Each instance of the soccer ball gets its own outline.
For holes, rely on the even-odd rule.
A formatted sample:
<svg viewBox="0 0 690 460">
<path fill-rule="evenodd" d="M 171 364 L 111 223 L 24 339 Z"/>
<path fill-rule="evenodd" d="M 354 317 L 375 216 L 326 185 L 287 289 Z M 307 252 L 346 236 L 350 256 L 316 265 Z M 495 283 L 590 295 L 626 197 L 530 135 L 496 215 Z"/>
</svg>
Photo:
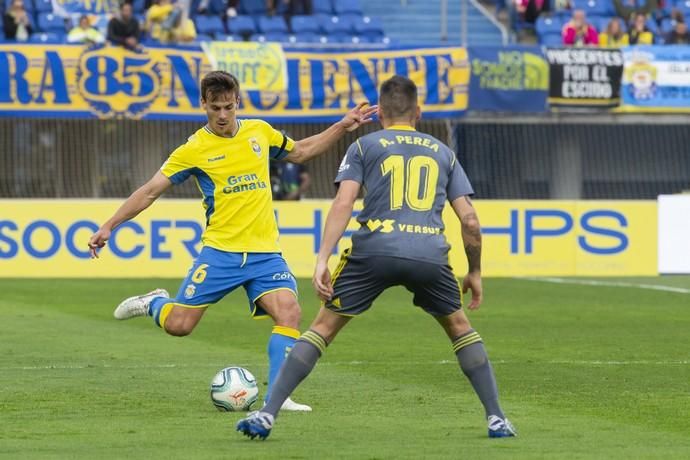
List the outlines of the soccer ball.
<svg viewBox="0 0 690 460">
<path fill-rule="evenodd" d="M 218 410 L 225 411 L 247 411 L 258 398 L 258 389 L 255 378 L 248 370 L 241 367 L 227 367 L 218 372 L 211 382 L 210 393 L 211 400 Z"/>
</svg>

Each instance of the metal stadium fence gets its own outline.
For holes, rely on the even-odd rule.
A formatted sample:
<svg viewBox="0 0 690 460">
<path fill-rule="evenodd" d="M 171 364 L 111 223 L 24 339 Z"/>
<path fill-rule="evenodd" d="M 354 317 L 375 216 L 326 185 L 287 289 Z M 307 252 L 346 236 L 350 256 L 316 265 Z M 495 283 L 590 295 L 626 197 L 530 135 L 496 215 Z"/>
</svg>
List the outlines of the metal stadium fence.
<svg viewBox="0 0 690 460">
<path fill-rule="evenodd" d="M 601 120 L 578 117 L 570 119 L 511 119 L 470 117 L 459 121 L 423 121 L 419 128 L 454 146 L 475 187 L 478 198 L 522 199 L 648 199 L 663 193 L 674 193 L 690 189 L 690 127 L 683 117 L 650 124 L 642 118 L 623 123 L 618 119 Z M 110 198 L 125 197 L 150 177 L 161 165 L 169 153 L 199 127 L 197 122 L 51 119 L 0 119 L 0 198 Z M 307 198 L 329 198 L 335 193 L 332 181 L 344 152 L 356 136 L 348 135 L 331 152 L 307 165 L 314 181 Z M 326 128 L 327 124 L 282 124 L 277 126 L 298 140 Z M 195 185 L 191 181 L 173 189 L 167 196 L 194 199 L 200 195 Z M 369 132 L 379 128 L 373 124 L 357 134 Z"/>
</svg>

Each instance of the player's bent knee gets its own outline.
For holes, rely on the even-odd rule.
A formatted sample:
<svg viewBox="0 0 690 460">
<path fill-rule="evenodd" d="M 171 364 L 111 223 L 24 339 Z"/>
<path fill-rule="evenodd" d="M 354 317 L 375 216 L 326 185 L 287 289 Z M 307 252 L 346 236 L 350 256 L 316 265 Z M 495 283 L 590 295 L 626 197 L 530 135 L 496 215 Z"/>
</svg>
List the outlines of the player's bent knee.
<svg viewBox="0 0 690 460">
<path fill-rule="evenodd" d="M 298 328 L 301 318 L 301 309 L 297 301 L 293 300 L 294 301 L 286 303 L 277 309 L 275 317 L 276 324 L 280 325 L 284 325 L 289 327 Z"/>
<path fill-rule="evenodd" d="M 200 318 L 200 316 L 203 312 L 176 306 L 173 309 L 166 319 L 163 325 L 164 330 L 170 335 L 180 337 L 189 335 L 194 329 Z"/>
</svg>

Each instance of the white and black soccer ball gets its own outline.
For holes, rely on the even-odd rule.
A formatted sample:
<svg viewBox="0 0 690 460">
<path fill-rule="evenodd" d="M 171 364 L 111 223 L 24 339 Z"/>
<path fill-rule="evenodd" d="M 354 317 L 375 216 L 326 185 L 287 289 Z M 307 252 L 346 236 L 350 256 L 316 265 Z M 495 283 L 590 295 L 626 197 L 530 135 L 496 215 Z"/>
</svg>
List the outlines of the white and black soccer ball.
<svg viewBox="0 0 690 460">
<path fill-rule="evenodd" d="M 211 382 L 210 393 L 211 400 L 218 410 L 225 411 L 247 411 L 258 398 L 258 388 L 255 377 L 248 370 L 241 367 L 227 367 L 218 372 Z"/>
</svg>

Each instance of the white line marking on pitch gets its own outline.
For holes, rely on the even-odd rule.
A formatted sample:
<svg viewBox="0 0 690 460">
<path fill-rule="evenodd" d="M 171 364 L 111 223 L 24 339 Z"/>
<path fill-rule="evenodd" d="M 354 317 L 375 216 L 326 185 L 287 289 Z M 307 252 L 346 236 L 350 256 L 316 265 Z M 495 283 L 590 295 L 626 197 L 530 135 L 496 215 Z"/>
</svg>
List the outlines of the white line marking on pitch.
<svg viewBox="0 0 690 460">
<path fill-rule="evenodd" d="M 686 288 L 677 287 L 653 284 L 642 284 L 622 282 L 574 279 L 547 277 L 525 277 L 523 278 L 516 278 L 514 279 L 542 282 L 561 284 L 572 284 L 593 286 L 614 287 L 636 288 L 686 294 L 690 294 L 690 289 Z"/>
<path fill-rule="evenodd" d="M 104 364 L 100 365 L 92 364 L 76 365 L 54 365 L 32 366 L 12 366 L 0 367 L 0 370 L 13 370 L 36 371 L 57 370 L 120 369 L 164 369 L 187 368 L 214 368 L 218 365 L 157 364 L 147 365 L 112 365 Z M 541 362 L 524 362 L 504 360 L 492 360 L 492 364 L 522 365 L 539 364 L 559 365 L 606 366 L 651 365 L 690 365 L 690 360 L 664 361 L 642 360 L 627 361 L 583 360 L 556 360 Z M 456 360 L 442 360 L 440 361 L 411 362 L 363 361 L 333 362 L 321 362 L 318 366 L 367 366 L 372 365 L 377 366 L 388 365 L 404 366 L 427 365 L 458 365 Z M 258 367 L 265 366 L 265 363 L 237 363 L 234 365 L 245 367 Z"/>
</svg>

